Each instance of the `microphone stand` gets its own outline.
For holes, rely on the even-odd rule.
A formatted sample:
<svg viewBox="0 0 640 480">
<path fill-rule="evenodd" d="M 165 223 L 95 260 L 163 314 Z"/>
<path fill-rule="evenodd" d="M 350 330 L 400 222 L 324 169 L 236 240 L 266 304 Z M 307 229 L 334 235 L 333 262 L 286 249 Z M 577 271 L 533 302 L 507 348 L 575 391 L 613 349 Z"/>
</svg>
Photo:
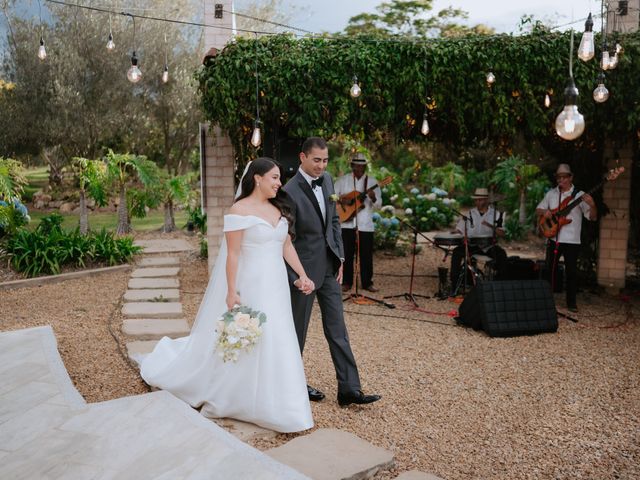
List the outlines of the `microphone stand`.
<svg viewBox="0 0 640 480">
<path fill-rule="evenodd" d="M 452 212 L 459 215 L 463 219 L 464 223 L 463 241 L 464 251 L 463 269 L 462 270 L 463 279 L 457 278 L 455 289 L 453 292 L 453 296 L 457 296 L 462 285 L 462 294 L 465 295 L 467 288 L 467 269 L 475 276 L 475 272 L 471 269 L 469 259 L 469 252 L 468 229 L 467 224 L 471 223 L 473 228 L 473 220 L 470 215 L 468 216 L 455 209 L 451 208 Z"/>
</svg>

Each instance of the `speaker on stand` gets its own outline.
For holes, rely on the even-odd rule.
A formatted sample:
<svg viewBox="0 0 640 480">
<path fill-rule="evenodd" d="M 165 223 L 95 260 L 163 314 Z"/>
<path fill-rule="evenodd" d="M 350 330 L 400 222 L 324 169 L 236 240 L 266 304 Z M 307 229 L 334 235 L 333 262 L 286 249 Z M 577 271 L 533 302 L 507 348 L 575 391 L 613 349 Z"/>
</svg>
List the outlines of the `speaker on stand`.
<svg viewBox="0 0 640 480">
<path fill-rule="evenodd" d="M 481 282 L 469 292 L 460 306 L 458 321 L 463 325 L 469 326 L 477 330 L 483 329 L 490 337 L 503 337 L 556 332 L 558 327 L 557 312 L 549 283 L 541 280 L 512 280 L 496 282 Z"/>
</svg>

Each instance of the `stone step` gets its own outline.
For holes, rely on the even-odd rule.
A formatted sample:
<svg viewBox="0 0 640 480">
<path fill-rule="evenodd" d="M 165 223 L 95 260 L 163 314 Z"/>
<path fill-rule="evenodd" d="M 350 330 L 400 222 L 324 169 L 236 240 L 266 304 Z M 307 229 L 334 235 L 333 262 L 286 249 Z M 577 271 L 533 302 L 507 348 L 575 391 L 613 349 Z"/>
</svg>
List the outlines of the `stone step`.
<svg viewBox="0 0 640 480">
<path fill-rule="evenodd" d="M 132 290 L 127 290 L 124 296 L 124 302 L 140 302 L 144 301 L 149 302 L 158 302 L 165 303 L 168 301 L 180 301 L 180 293 L 178 289 L 134 289 Z"/>
<path fill-rule="evenodd" d="M 162 319 L 156 318 L 154 319 L 127 319 L 123 320 L 123 325 L 122 330 L 125 335 L 135 337 L 139 340 L 157 340 L 165 336 L 175 338 L 185 336 L 189 334 L 190 328 L 185 319 Z"/>
<path fill-rule="evenodd" d="M 179 288 L 180 284 L 179 279 L 175 278 L 131 278 L 128 283 L 128 289 L 164 289 Z"/>
<path fill-rule="evenodd" d="M 266 439 L 275 438 L 278 434 L 277 432 L 246 422 L 229 418 L 220 418 L 216 419 L 212 419 L 215 423 L 226 430 L 237 438 L 246 443 L 252 440 L 261 439 Z"/>
<path fill-rule="evenodd" d="M 122 308 L 122 313 L 124 317 L 143 318 L 170 318 L 174 319 L 182 317 L 182 304 L 178 302 L 130 302 L 124 304 Z"/>
<path fill-rule="evenodd" d="M 126 343 L 127 352 L 130 360 L 139 366 L 137 355 L 144 355 L 150 353 L 155 347 L 157 340 L 148 340 L 144 341 L 140 340 L 129 342 Z"/>
<path fill-rule="evenodd" d="M 146 256 L 140 260 L 137 264 L 140 267 L 174 267 L 180 265 L 180 257 L 154 256 Z"/>
<path fill-rule="evenodd" d="M 428 473 L 421 472 L 416 470 L 405 472 L 398 476 L 395 480 L 443 480 L 443 479 L 432 474 Z"/>
<path fill-rule="evenodd" d="M 187 241 L 180 239 L 163 239 L 159 240 L 137 240 L 135 244 L 144 248 L 143 253 L 147 254 L 152 253 L 163 253 L 178 252 L 194 250 L 192 246 Z"/>
<path fill-rule="evenodd" d="M 372 478 L 379 471 L 391 468 L 394 463 L 393 455 L 390 451 L 374 446 L 350 433 L 334 429 L 319 429 L 310 434 L 297 437 L 282 446 L 265 451 L 269 456 L 316 480 L 356 480 Z"/>
<path fill-rule="evenodd" d="M 131 274 L 131 278 L 151 278 L 170 277 L 174 277 L 178 275 L 180 268 L 178 267 L 166 267 L 162 268 L 156 267 L 147 267 L 143 268 L 138 268 L 134 270 Z"/>
</svg>

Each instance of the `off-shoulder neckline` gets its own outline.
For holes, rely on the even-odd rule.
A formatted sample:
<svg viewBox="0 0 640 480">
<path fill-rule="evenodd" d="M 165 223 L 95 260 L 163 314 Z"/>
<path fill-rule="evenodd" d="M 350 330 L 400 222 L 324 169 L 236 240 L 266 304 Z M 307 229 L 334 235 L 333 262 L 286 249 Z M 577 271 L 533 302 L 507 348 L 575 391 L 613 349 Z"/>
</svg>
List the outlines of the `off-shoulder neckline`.
<svg viewBox="0 0 640 480">
<path fill-rule="evenodd" d="M 257 215 L 251 215 L 253 214 L 246 215 L 232 214 L 228 214 L 224 216 L 233 216 L 243 218 L 251 217 L 256 218 L 260 220 L 274 229 L 277 228 L 280 223 L 283 219 L 287 220 L 281 215 L 275 225 L 272 224 L 267 220 Z"/>
</svg>

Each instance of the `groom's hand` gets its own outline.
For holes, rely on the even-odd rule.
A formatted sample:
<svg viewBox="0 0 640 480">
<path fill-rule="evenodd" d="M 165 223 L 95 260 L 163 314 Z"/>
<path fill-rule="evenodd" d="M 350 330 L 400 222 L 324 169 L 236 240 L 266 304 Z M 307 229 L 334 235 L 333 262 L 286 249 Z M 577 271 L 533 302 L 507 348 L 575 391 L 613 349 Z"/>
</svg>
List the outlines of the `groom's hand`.
<svg viewBox="0 0 640 480">
<path fill-rule="evenodd" d="M 341 263 L 337 274 L 336 279 L 339 284 L 342 284 L 343 276 L 343 263 Z"/>
</svg>

